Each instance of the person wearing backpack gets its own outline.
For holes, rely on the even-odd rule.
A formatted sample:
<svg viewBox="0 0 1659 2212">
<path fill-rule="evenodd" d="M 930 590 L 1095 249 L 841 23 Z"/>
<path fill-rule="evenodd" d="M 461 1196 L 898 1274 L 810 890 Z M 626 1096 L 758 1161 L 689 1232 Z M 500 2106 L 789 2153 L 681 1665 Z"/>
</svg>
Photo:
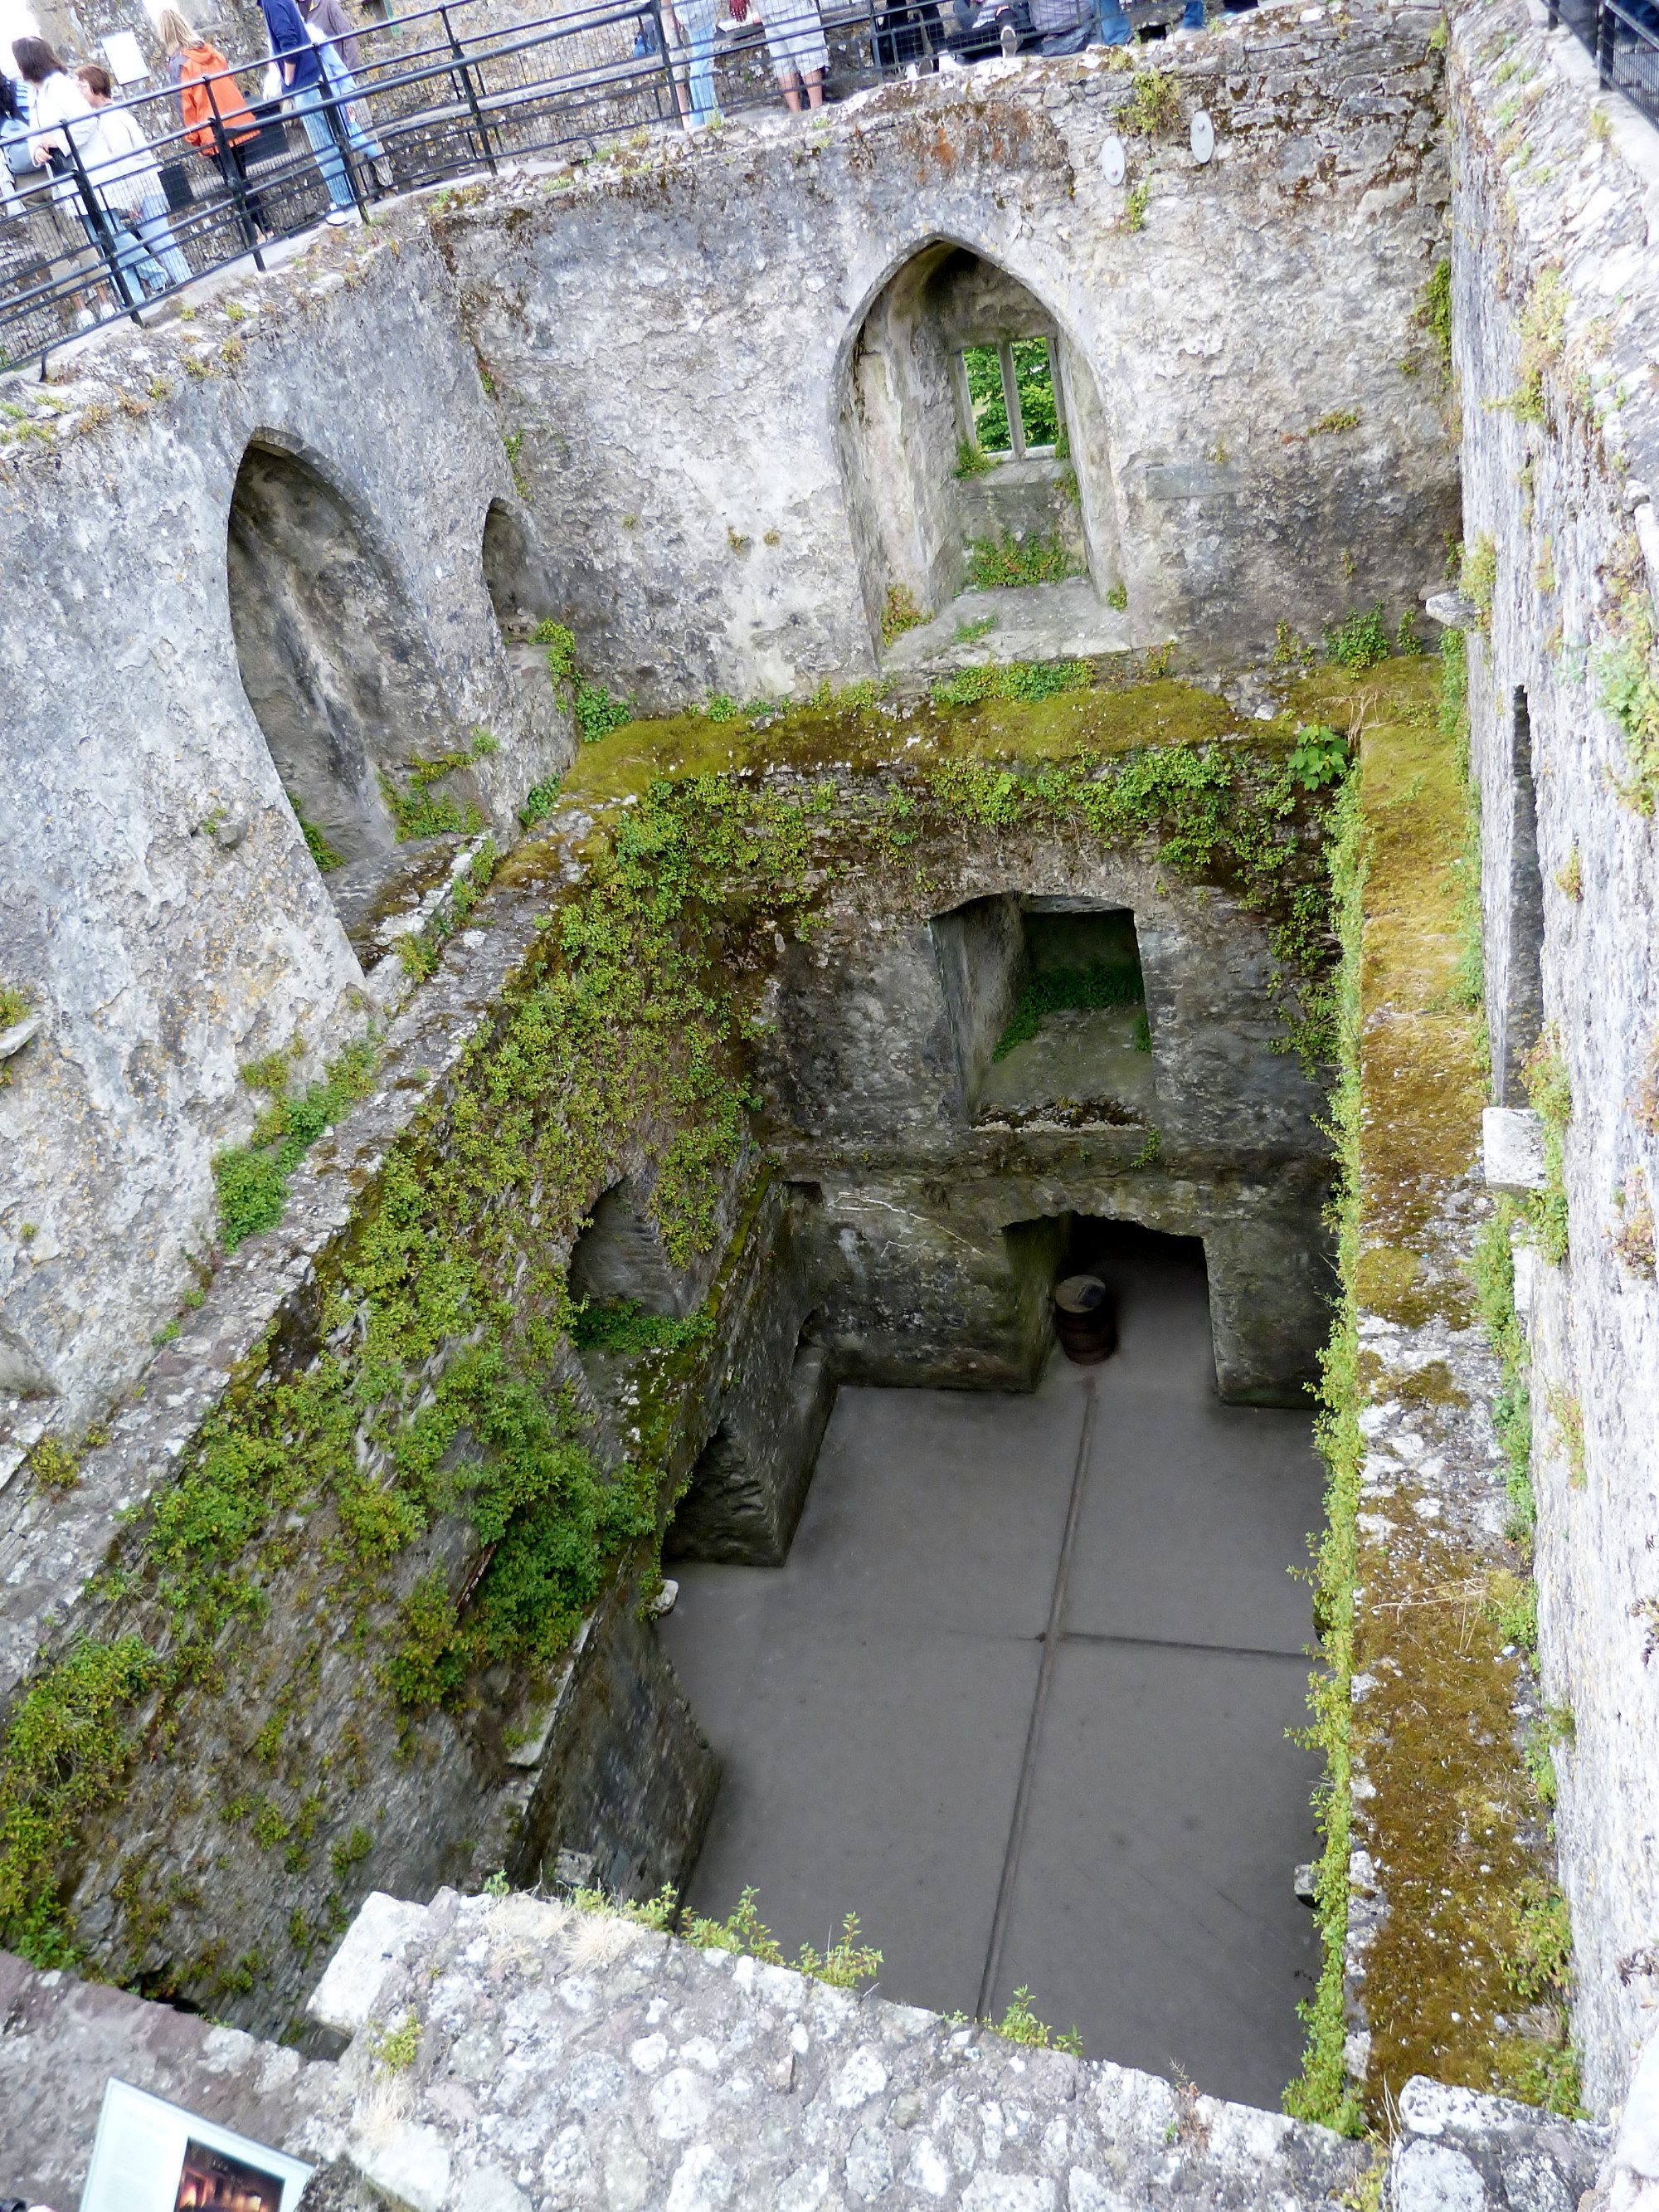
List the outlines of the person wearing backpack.
<svg viewBox="0 0 1659 2212">
<path fill-rule="evenodd" d="M 214 160 L 228 187 L 234 177 L 240 182 L 248 216 L 261 239 L 275 228 L 258 192 L 249 181 L 246 149 L 258 133 L 259 123 L 245 99 L 223 54 L 200 36 L 173 8 L 162 9 L 157 26 L 166 53 L 168 76 L 179 101 L 180 118 L 191 147 L 204 158 Z M 211 118 L 216 112 L 222 136 L 216 135 Z"/>
</svg>

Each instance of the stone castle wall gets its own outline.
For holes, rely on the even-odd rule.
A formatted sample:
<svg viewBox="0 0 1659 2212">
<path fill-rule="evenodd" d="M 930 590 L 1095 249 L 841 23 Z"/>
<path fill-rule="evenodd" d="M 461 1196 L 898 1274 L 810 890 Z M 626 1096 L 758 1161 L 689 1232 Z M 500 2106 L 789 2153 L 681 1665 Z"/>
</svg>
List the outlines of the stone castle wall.
<svg viewBox="0 0 1659 2212">
<path fill-rule="evenodd" d="M 1125 108 L 1131 80 L 1095 57 L 1012 73 L 992 68 L 851 101 L 808 130 L 768 115 L 692 150 L 678 137 L 566 179 L 517 179 L 459 209 L 441 192 L 349 246 L 334 239 L 206 286 L 192 321 L 110 333 L 58 366 L 50 394 L 16 380 L 28 420 L 8 443 L 7 573 L 34 580 L 7 605 L 0 656 L 13 769 L 0 807 L 10 870 L 0 909 L 0 976 L 30 994 L 43 1025 L 2 1093 L 0 1382 L 13 1393 L 5 1468 L 44 1423 L 80 1426 L 132 1378 L 212 1239 L 210 1156 L 254 1118 L 237 1069 L 299 1034 L 309 1071 L 362 1023 L 362 974 L 306 854 L 238 673 L 227 583 L 227 510 L 250 440 L 299 457 L 344 501 L 399 604 L 421 725 L 494 732 L 502 748 L 476 775 L 498 843 L 515 836 L 514 805 L 560 756 L 501 647 L 479 568 L 483 517 L 493 498 L 520 516 L 526 602 L 568 614 L 591 670 L 641 701 L 793 690 L 869 668 L 883 583 L 862 528 L 847 366 L 868 304 L 906 258 L 941 237 L 971 246 L 1027 284 L 1091 369 L 1104 404 L 1090 481 L 1110 488 L 1133 626 L 1197 660 L 1269 646 L 1281 618 L 1308 633 L 1354 604 L 1414 602 L 1451 514 L 1451 454 L 1431 378 L 1401 373 L 1420 346 L 1413 307 L 1442 240 L 1445 174 L 1434 136 L 1438 70 L 1427 10 L 1391 7 L 1309 25 L 1270 9 L 1178 59 L 1170 131 L 1138 138 Z M 1207 166 L 1187 151 L 1187 121 L 1204 102 L 1219 136 Z M 1105 183 L 1101 153 L 1115 135 L 1129 145 L 1127 185 Z"/>
<path fill-rule="evenodd" d="M 1476 603 L 1468 632 L 1474 760 L 1481 803 L 1487 1000 L 1495 1033 L 1494 1097 L 1524 1103 L 1520 1065 L 1540 1026 L 1534 1002 L 1541 957 L 1541 1018 L 1570 1076 L 1572 1115 L 1564 1139 L 1571 1251 L 1565 1266 L 1534 1265 L 1532 1372 L 1540 1627 L 1546 1692 L 1557 1708 L 1558 1835 L 1576 1942 L 1575 2027 L 1590 2099 L 1601 2109 L 1623 2097 L 1634 2053 L 1659 2018 L 1659 1875 L 1653 1815 L 1659 1780 L 1659 1672 L 1648 1664 L 1659 1571 L 1659 1309 L 1650 1241 L 1613 1242 L 1656 1194 L 1659 1141 L 1652 1085 L 1659 1043 L 1659 886 L 1652 789 L 1636 790 L 1632 746 L 1609 708 L 1614 666 L 1659 598 L 1659 398 L 1654 380 L 1659 354 L 1659 138 L 1619 100 L 1597 96 L 1591 63 L 1565 31 L 1548 32 L 1540 8 L 1455 9 L 1448 82 L 1455 136 L 1453 344 L 1462 400 L 1466 584 Z M 1529 886 L 1527 856 L 1535 804 L 1538 872 Z"/>
<path fill-rule="evenodd" d="M 1073 424 L 1078 474 L 1108 505 L 1135 635 L 1195 659 L 1271 651 L 1279 620 L 1304 631 L 1380 599 L 1395 617 L 1439 569 L 1455 514 L 1452 449 L 1413 312 L 1443 240 L 1444 180 L 1431 14 L 1402 7 L 1305 23 L 1279 9 L 1229 22 L 1159 71 L 1178 96 L 1155 132 L 1136 131 L 1130 75 L 1095 53 L 1037 70 L 983 68 L 858 96 L 810 131 L 769 118 L 733 129 L 665 177 L 645 155 L 525 189 L 509 217 L 493 197 L 437 223 L 542 532 L 558 589 L 599 672 L 651 708 L 714 689 L 747 698 L 872 669 L 889 574 L 875 510 L 893 494 L 862 426 L 848 369 L 866 316 L 906 263 L 944 241 L 975 253 L 1025 288 L 1100 393 L 1099 417 Z M 1201 164 L 1188 149 L 1191 118 L 1201 108 L 1215 124 L 1215 158 Z M 1127 148 L 1124 183 L 1109 183 L 1102 162 L 1112 139 Z"/>
</svg>

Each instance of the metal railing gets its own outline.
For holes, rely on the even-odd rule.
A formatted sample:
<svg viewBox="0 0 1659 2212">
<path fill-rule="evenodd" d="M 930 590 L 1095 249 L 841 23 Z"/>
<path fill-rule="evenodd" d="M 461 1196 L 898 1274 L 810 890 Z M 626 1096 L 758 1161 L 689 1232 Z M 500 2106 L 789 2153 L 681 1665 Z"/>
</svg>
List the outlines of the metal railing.
<svg viewBox="0 0 1659 2212">
<path fill-rule="evenodd" d="M 1659 125 L 1659 8 L 1655 0 L 1550 0 L 1549 21 L 1552 28 L 1564 22 L 1588 47 L 1595 59 L 1600 83 L 1605 88 L 1620 92 L 1651 121 Z"/>
<path fill-rule="evenodd" d="M 314 101 L 328 134 L 316 151 L 292 100 L 264 102 L 238 84 L 265 64 L 206 78 L 211 110 L 185 128 L 173 93 L 141 94 L 58 126 L 56 173 L 35 169 L 10 183 L 0 214 L 0 369 L 40 362 L 80 333 L 166 300 L 198 278 L 248 258 L 263 269 L 266 246 L 309 230 L 337 204 L 368 219 L 375 198 L 526 161 L 595 158 L 603 143 L 692 128 L 696 60 L 691 46 L 674 41 L 665 0 L 591 6 L 499 29 L 489 20 L 501 0 L 443 0 L 443 3 L 356 32 L 357 62 L 344 83 L 330 76 Z M 819 9 L 838 94 L 928 64 L 944 38 L 938 0 L 832 0 Z M 781 102 L 760 25 L 750 22 L 714 41 L 712 88 L 721 112 Z M 128 113 L 147 139 L 147 155 L 96 158 L 96 117 Z"/>
</svg>

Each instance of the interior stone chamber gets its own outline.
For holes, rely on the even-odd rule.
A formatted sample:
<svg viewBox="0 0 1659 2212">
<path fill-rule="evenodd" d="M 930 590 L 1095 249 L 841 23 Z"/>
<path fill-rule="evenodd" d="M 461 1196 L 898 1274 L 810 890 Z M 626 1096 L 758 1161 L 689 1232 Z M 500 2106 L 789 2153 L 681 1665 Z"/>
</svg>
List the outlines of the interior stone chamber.
<svg viewBox="0 0 1659 2212">
<path fill-rule="evenodd" d="M 87 1640 L 144 1627 L 137 1518 L 260 1361 L 301 1370 L 322 1343 L 331 1270 L 421 1110 L 442 1114 L 551 914 L 584 896 L 596 817 L 633 792 L 556 811 L 578 702 L 550 681 L 538 626 L 572 629 L 583 676 L 645 713 L 814 691 L 896 666 L 896 593 L 949 615 L 970 540 L 1002 531 L 1064 538 L 1090 649 L 1158 655 L 1155 665 L 1211 688 L 1206 741 L 1246 738 L 1275 649 L 1380 605 L 1391 626 L 1443 580 L 1449 540 L 1491 550 L 1468 623 L 1494 1103 L 1518 1109 L 1540 1039 L 1560 1041 L 1576 1115 L 1563 1169 L 1568 1259 L 1537 1270 L 1534 1404 L 1579 1403 L 1584 1443 L 1574 1465 L 1557 1414 L 1536 1448 L 1542 1673 L 1579 1731 L 1562 1758 L 1561 1862 L 1579 1947 L 1587 2092 L 1599 2110 L 1626 2087 L 1650 1974 L 1655 1696 L 1643 1637 L 1652 1271 L 1628 1267 L 1608 1241 L 1605 1193 L 1652 1173 L 1651 817 L 1617 799 L 1628 766 L 1614 720 L 1545 639 L 1598 638 L 1614 600 L 1659 587 L 1649 393 L 1621 355 L 1629 407 L 1532 419 L 1511 404 L 1536 319 L 1526 288 L 1565 283 L 1589 346 L 1601 280 L 1538 185 L 1523 216 L 1496 122 L 1492 29 L 1537 62 L 1536 132 L 1630 172 L 1585 204 L 1608 270 L 1640 294 L 1653 168 L 1522 8 L 1274 7 L 1176 52 L 1158 70 L 1217 132 L 1214 161 L 1137 130 L 1129 76 L 1097 57 L 889 89 L 793 135 L 784 124 L 395 209 L 364 238 L 204 288 L 203 313 L 105 336 L 73 362 L 73 438 L 59 426 L 6 452 L 0 541 L 35 582 L 0 617 L 11 774 L 1 787 L 0 981 L 26 983 L 46 1017 L 8 1068 L 0 1217 L 0 1711 Z M 724 1171 L 707 1249 L 672 1261 L 650 1212 L 672 1130 L 620 1127 L 579 1235 L 545 1232 L 532 1213 L 505 1233 L 526 1269 L 707 1332 L 649 1375 L 629 1355 L 561 1340 L 541 1381 L 573 1407 L 598 1461 L 653 1455 L 665 1559 L 775 1568 L 789 1554 L 838 1389 L 1030 1393 L 1052 1355 L 1048 1293 L 1103 1222 L 1201 1247 L 1216 1399 L 1276 1418 L 1307 1407 L 1335 1288 L 1328 1071 L 1285 1051 L 1285 1010 L 1265 918 L 1223 884 L 1188 880 L 1139 846 L 965 833 L 931 854 L 926 879 L 855 869 L 803 939 L 780 933 L 761 980 L 755 1097 L 739 1156 Z M 556 1669 L 489 1668 L 460 1714 L 433 1711 L 373 1741 L 377 1662 L 331 1615 L 331 1581 L 303 1530 L 274 1573 L 258 1680 L 190 1682 L 167 1710 L 168 1754 L 88 1807 L 62 1869 L 82 1959 L 131 1987 L 263 2032 L 302 2033 L 317 1958 L 368 1889 L 583 1881 L 639 1899 L 690 1879 L 714 1808 L 719 1765 L 641 1603 L 631 1554 Z M 254 1123 L 240 1069 L 299 1039 L 301 1078 L 373 1030 L 376 1089 L 296 1174 L 283 1221 L 218 1266 L 213 1158 Z M 991 480 L 954 473 L 964 348 L 1048 342 L 1068 449 L 1020 457 Z M 264 1735 L 280 1679 L 302 1687 L 258 1787 L 301 1796 L 325 1761 L 330 1796 L 286 1857 L 221 1816 Z M 489 1565 L 462 1510 L 447 1513 L 386 1567 L 387 1615 L 435 1576 L 461 1607 Z M 999 1056 L 1022 986 L 1054 968 L 1133 965 L 1139 996 L 1067 1014 Z M 850 759 L 767 772 L 837 810 L 874 802 L 903 783 L 903 753 L 873 770 Z M 1425 287 L 1446 264 L 1461 422 L 1432 344 Z M 57 1492 L 30 1470 L 43 1438 L 83 1443 L 77 1483 Z M 398 835 L 423 769 L 452 808 L 427 835 Z M 482 910 L 441 902 L 507 855 Z M 435 974 L 397 946 L 434 929 Z"/>
</svg>

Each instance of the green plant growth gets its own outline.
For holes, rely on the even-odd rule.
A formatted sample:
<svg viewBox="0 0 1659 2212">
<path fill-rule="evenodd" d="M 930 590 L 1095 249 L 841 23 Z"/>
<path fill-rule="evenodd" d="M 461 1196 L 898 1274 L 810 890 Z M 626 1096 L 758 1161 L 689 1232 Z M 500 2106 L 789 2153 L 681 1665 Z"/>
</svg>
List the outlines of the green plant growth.
<svg viewBox="0 0 1659 2212">
<path fill-rule="evenodd" d="M 1149 138 L 1172 135 L 1180 130 L 1183 116 L 1178 88 L 1173 78 L 1152 69 L 1136 70 L 1122 117 L 1125 129 Z"/>
<path fill-rule="evenodd" d="M 1340 781 L 1351 763 L 1348 740 L 1326 725 L 1301 725 L 1296 732 L 1296 742 L 1287 763 L 1289 772 L 1304 790 L 1316 791 Z"/>
<path fill-rule="evenodd" d="M 1541 424 L 1546 419 L 1544 377 L 1561 355 L 1570 295 L 1560 270 L 1552 266 L 1540 270 L 1530 289 L 1520 318 L 1520 384 L 1503 404 L 1521 421 Z"/>
<path fill-rule="evenodd" d="M 973 416 L 974 438 L 958 447 L 957 476 L 979 473 L 979 468 L 963 469 L 964 450 L 975 450 L 988 466 L 994 455 L 1012 452 L 1013 445 L 998 347 L 987 345 L 966 349 L 963 356 Z M 1011 350 L 1024 442 L 1029 447 L 1051 447 L 1058 441 L 1060 426 L 1048 340 L 1039 337 L 1014 340 Z"/>
<path fill-rule="evenodd" d="M 635 718 L 635 703 L 631 698 L 624 699 L 610 694 L 606 687 L 580 677 L 574 685 L 574 709 L 582 744 L 588 744 L 599 742 L 614 730 L 625 726 Z"/>
<path fill-rule="evenodd" d="M 1431 336 L 1445 368 L 1450 368 L 1452 346 L 1451 301 L 1451 264 L 1449 258 L 1441 258 L 1436 264 L 1419 295 L 1413 319 Z"/>
<path fill-rule="evenodd" d="M 411 759 L 405 763 L 410 787 L 402 790 L 384 770 L 380 776 L 380 786 L 400 842 L 444 835 L 475 836 L 484 828 L 483 817 L 475 804 L 462 809 L 450 794 L 435 793 L 433 787 L 453 773 L 471 765 L 471 754 L 459 751 L 434 759 Z"/>
<path fill-rule="evenodd" d="M 908 586 L 900 582 L 889 586 L 883 610 L 880 626 L 883 645 L 888 647 L 902 634 L 926 623 L 928 618 L 918 605 Z"/>
<path fill-rule="evenodd" d="M 45 1488 L 64 1490 L 73 1487 L 79 1480 L 80 1454 L 62 1437 L 50 1431 L 34 1443 L 26 1455 L 27 1463 L 36 1481 Z"/>
<path fill-rule="evenodd" d="M 975 439 L 963 438 L 958 441 L 956 463 L 952 473 L 957 480 L 967 481 L 989 471 L 995 467 L 995 459 Z M 1006 431 L 1006 406 L 1003 414 L 1003 424 Z"/>
<path fill-rule="evenodd" d="M 883 1962 L 883 1953 L 861 1942 L 858 1914 L 848 1912 L 837 1936 L 828 1938 L 822 1954 L 811 1945 L 803 1946 L 795 1961 L 789 1961 L 758 1915 L 756 1889 L 745 1887 L 733 1911 L 724 1923 L 694 1916 L 682 1929 L 687 1940 L 701 1948 L 746 1954 L 768 1965 L 793 1965 L 797 1971 L 832 1985 L 849 1989 L 874 1978 Z"/>
<path fill-rule="evenodd" d="M 583 1302 L 574 1307 L 570 1329 L 571 1340 L 579 1348 L 597 1348 L 629 1356 L 659 1351 L 671 1351 L 705 1339 L 712 1333 L 713 1316 L 702 1309 L 684 1318 L 642 1313 L 636 1300 L 622 1300 L 601 1304 Z"/>
<path fill-rule="evenodd" d="M 607 689 L 587 678 L 578 666 L 574 634 L 568 626 L 546 618 L 537 625 L 533 640 L 546 647 L 550 678 L 556 684 L 568 683 L 572 688 L 572 704 L 581 742 L 594 744 L 634 719 L 634 702 L 611 696 Z M 546 784 L 535 787 L 520 810 L 520 819 L 529 827 L 551 810 L 552 792 Z"/>
<path fill-rule="evenodd" d="M 9 1029 L 25 1019 L 30 1010 L 30 1002 L 26 994 L 9 983 L 0 981 L 0 1030 Z"/>
<path fill-rule="evenodd" d="M 80 1643 L 27 1692 L 9 1725 L 0 1770 L 0 1940 L 40 1967 L 72 1966 L 76 1955 L 58 1918 L 57 1865 L 83 1814 L 106 1802 L 141 1748 L 137 1708 L 166 1676 L 167 1663 L 140 1638 L 130 1635 L 111 1643 Z"/>
<path fill-rule="evenodd" d="M 286 793 L 311 857 L 320 872 L 326 872 L 345 865 L 345 856 L 331 845 L 320 827 L 307 818 L 301 800 L 295 792 L 287 789 Z"/>
<path fill-rule="evenodd" d="M 226 1251 L 233 1251 L 248 1237 L 276 1226 L 286 1205 L 289 1177 L 312 1144 L 373 1088 L 376 1055 L 372 1042 L 364 1041 L 348 1048 L 300 1097 L 290 1097 L 286 1085 L 292 1068 L 283 1055 L 271 1055 L 244 1072 L 250 1087 L 265 1091 L 270 1099 L 246 1145 L 222 1150 L 212 1161 L 222 1240 Z"/>
<path fill-rule="evenodd" d="M 1473 546 L 1462 548 L 1459 583 L 1461 591 L 1477 609 L 1478 626 L 1484 631 L 1489 630 L 1497 581 L 1497 558 L 1495 541 L 1490 535 L 1482 535 Z"/>
<path fill-rule="evenodd" d="M 1392 643 L 1382 606 L 1379 604 L 1369 611 L 1354 611 L 1336 625 L 1326 625 L 1322 633 L 1328 657 L 1346 668 L 1361 672 L 1390 658 Z"/>
<path fill-rule="evenodd" d="M 1310 426 L 1304 435 L 1310 438 L 1320 435 L 1346 433 L 1358 428 L 1360 418 L 1358 412 L 1351 409 L 1331 410 Z"/>
<path fill-rule="evenodd" d="M 413 2066 L 419 2054 L 422 2038 L 418 2016 L 410 2011 L 397 2029 L 383 2029 L 374 2038 L 373 2051 L 377 2069 L 392 2074 L 404 2072 Z"/>
<path fill-rule="evenodd" d="M 1063 2034 L 1057 2033 L 1036 2016 L 1029 1987 L 1016 1989 L 1000 2021 L 984 2023 L 1007 2040 L 1031 2046 L 1060 2050 L 1081 2057 L 1084 2048 L 1080 2033 L 1075 2026 Z"/>
<path fill-rule="evenodd" d="M 1557 1032 L 1549 1029 L 1539 1038 L 1524 1062 L 1523 1075 L 1528 1097 L 1542 1126 L 1545 1166 L 1545 1187 L 1528 1194 L 1527 1202 L 1528 1227 L 1540 1255 L 1553 1266 L 1564 1266 L 1569 1256 L 1569 1218 L 1565 1173 L 1565 1139 L 1573 1113 L 1571 1081 Z"/>
<path fill-rule="evenodd" d="M 1143 179 L 1127 192 L 1125 201 L 1124 225 L 1130 232 L 1139 232 L 1145 228 L 1146 215 L 1151 195 L 1151 179 Z"/>
<path fill-rule="evenodd" d="M 958 623 L 954 633 L 953 641 L 959 644 L 976 642 L 996 629 L 998 618 L 994 614 L 972 620 Z"/>
<path fill-rule="evenodd" d="M 1659 801 L 1659 644 L 1651 603 L 1644 596 L 1627 595 L 1617 606 L 1618 632 L 1612 645 L 1596 657 L 1597 705 L 1617 723 L 1625 741 L 1629 771 L 1616 785 L 1622 802 L 1651 817 Z"/>
<path fill-rule="evenodd" d="M 1322 1969 L 1316 1991 L 1298 2008 L 1308 2033 L 1302 2070 L 1285 2093 L 1285 2112 L 1358 2135 L 1362 2111 L 1346 2072 L 1344 1978 L 1352 1836 L 1352 1687 L 1354 1662 L 1354 1591 L 1358 1558 L 1357 1519 L 1364 1445 L 1358 1421 L 1362 1402 L 1357 1301 L 1363 1188 L 1360 990 L 1366 848 L 1356 778 L 1339 787 L 1331 860 L 1332 892 L 1342 960 L 1332 1006 L 1339 1070 L 1332 1097 L 1331 1127 L 1336 1146 L 1338 1181 L 1334 1208 L 1341 1289 L 1329 1341 L 1322 1352 L 1317 1442 L 1328 1469 L 1324 1526 L 1316 1550 L 1314 1615 L 1324 1665 L 1310 1680 L 1308 1700 L 1313 1720 L 1304 1740 L 1323 1754 L 1323 1771 L 1314 1802 L 1323 1843 L 1316 1878 L 1316 1908 L 1322 1936 Z"/>
<path fill-rule="evenodd" d="M 994 1059 L 1000 1062 L 1020 1044 L 1036 1037 L 1046 1016 L 1062 1009 L 1098 1009 L 1144 1003 L 1145 991 L 1139 963 L 1040 970 L 1026 977 L 1014 1012 L 994 1049 Z"/>
<path fill-rule="evenodd" d="M 1033 704 L 1068 693 L 1087 690 L 1091 680 L 1087 662 L 982 664 L 960 671 L 952 676 L 936 678 L 929 692 L 934 705 L 948 708 L 970 706 L 997 699 Z"/>
<path fill-rule="evenodd" d="M 1033 533 L 1022 539 L 1008 537 L 998 543 L 988 540 L 974 540 L 969 545 L 966 579 L 968 588 L 978 590 L 1030 586 L 1056 582 L 1085 572 L 1057 532 L 1047 538 Z"/>
</svg>

